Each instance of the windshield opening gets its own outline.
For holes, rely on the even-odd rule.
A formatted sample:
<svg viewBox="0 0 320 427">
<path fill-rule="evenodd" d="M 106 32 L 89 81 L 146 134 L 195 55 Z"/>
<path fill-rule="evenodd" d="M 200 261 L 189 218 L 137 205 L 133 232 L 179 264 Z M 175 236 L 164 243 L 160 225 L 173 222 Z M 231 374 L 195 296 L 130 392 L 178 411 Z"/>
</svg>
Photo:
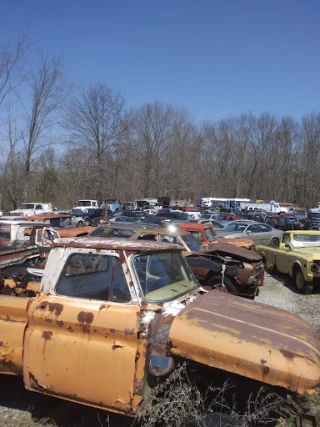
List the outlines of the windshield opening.
<svg viewBox="0 0 320 427">
<path fill-rule="evenodd" d="M 190 235 L 184 235 L 180 236 L 181 238 L 190 250 L 191 251 L 200 251 L 201 249 L 201 242 L 198 240 L 190 233 Z"/>
<path fill-rule="evenodd" d="M 34 209 L 34 204 L 33 204 L 24 203 L 20 205 L 19 209 Z"/>
<path fill-rule="evenodd" d="M 292 239 L 291 242 L 292 247 L 297 247 L 295 248 L 304 247 L 319 247 L 320 245 L 320 235 L 312 234 L 294 234 Z"/>
<path fill-rule="evenodd" d="M 159 252 L 137 255 L 132 262 L 139 282 L 140 288 L 145 299 L 150 302 L 166 302 L 177 298 L 191 291 L 199 286 L 190 270 L 190 269 L 180 251 L 163 251 Z"/>
</svg>

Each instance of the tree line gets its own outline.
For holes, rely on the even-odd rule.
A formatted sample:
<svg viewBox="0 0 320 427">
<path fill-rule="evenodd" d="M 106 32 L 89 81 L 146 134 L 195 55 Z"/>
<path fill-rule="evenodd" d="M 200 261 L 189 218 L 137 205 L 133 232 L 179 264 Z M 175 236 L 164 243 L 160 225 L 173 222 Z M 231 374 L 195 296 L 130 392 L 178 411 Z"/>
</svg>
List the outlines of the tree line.
<svg viewBox="0 0 320 427">
<path fill-rule="evenodd" d="M 319 180 L 320 112 L 309 112 L 299 120 L 289 116 L 278 117 L 268 111 L 261 114 L 245 113 L 238 116 L 196 124 L 187 109 L 155 101 L 130 110 L 123 94 L 108 86 L 107 82 L 94 82 L 80 89 L 66 78 L 62 60 L 39 51 L 26 36 L 16 43 L 1 47 L 0 55 L 0 146 L 1 152 L 0 175 L 0 201 L 2 210 L 10 210 L 27 201 L 51 202 L 59 209 L 70 208 L 77 199 L 85 198 L 102 200 L 114 197 L 128 202 L 137 198 L 166 196 L 175 199 L 187 199 L 199 204 L 200 197 L 241 197 L 294 203 L 307 208 L 317 205 L 320 200 L 317 184 Z"/>
</svg>

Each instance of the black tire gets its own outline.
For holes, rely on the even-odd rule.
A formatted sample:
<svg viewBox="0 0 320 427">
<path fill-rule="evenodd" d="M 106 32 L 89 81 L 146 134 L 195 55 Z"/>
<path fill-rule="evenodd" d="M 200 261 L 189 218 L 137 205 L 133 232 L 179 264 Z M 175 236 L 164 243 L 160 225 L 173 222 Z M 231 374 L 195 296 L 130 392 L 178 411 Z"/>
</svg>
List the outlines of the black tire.
<svg viewBox="0 0 320 427">
<path fill-rule="evenodd" d="M 296 267 L 294 273 L 294 282 L 295 286 L 298 291 L 299 292 L 303 294 L 311 294 L 313 290 L 313 285 L 309 282 L 305 280 L 301 269 L 298 267 Z"/>
<path fill-rule="evenodd" d="M 276 238 L 272 238 L 270 244 L 270 246 L 278 248 L 279 246 L 279 240 Z"/>
<path fill-rule="evenodd" d="M 91 221 L 90 218 L 85 218 L 84 223 L 85 226 L 90 226 L 91 225 Z"/>
<path fill-rule="evenodd" d="M 213 276 L 215 277 L 211 277 L 206 283 L 206 286 L 210 287 L 213 289 L 217 289 L 223 292 L 231 293 L 234 294 L 238 294 L 238 292 L 236 288 L 230 280 L 231 279 L 225 278 L 227 277 L 222 278 L 222 276 Z"/>
<path fill-rule="evenodd" d="M 80 220 L 77 225 L 77 227 L 83 227 L 85 224 L 86 223 L 82 220 Z"/>
</svg>

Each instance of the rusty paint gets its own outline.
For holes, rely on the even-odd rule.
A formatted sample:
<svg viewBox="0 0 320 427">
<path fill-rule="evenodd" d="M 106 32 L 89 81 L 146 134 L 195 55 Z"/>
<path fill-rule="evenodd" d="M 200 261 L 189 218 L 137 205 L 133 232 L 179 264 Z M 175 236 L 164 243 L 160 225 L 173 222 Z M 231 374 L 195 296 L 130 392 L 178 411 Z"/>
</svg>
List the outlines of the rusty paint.
<svg viewBox="0 0 320 427">
<path fill-rule="evenodd" d="M 45 340 L 51 340 L 53 333 L 50 331 L 43 331 L 42 336 Z"/>
<path fill-rule="evenodd" d="M 47 318 L 47 316 L 44 320 L 46 321 L 44 322 L 51 323 L 52 323 L 53 320 L 51 318 Z"/>
<path fill-rule="evenodd" d="M 263 373 L 263 375 L 267 375 L 268 374 L 270 370 L 269 367 L 268 367 L 263 364 L 259 365 L 259 366 Z"/>
<path fill-rule="evenodd" d="M 134 333 L 134 329 L 130 329 L 126 328 L 124 330 L 125 335 L 133 335 Z"/>
<path fill-rule="evenodd" d="M 113 328 L 111 328 L 110 331 L 111 333 L 115 333 L 117 331 Z"/>
<path fill-rule="evenodd" d="M 62 321 L 58 321 L 57 319 L 56 323 L 59 327 L 63 327 L 64 326 L 64 322 Z"/>
<path fill-rule="evenodd" d="M 106 309 L 106 305 L 104 304 L 99 307 L 99 311 L 103 310 L 105 307 Z"/>
<path fill-rule="evenodd" d="M 115 350 L 115 349 L 124 347 L 123 343 L 116 341 L 114 341 L 114 343 L 112 347 L 113 350 Z"/>
<path fill-rule="evenodd" d="M 84 323 L 91 324 L 93 321 L 94 317 L 93 313 L 89 312 L 86 312 L 82 311 L 78 314 L 77 318 L 80 323 Z"/>
<path fill-rule="evenodd" d="M 37 305 L 37 310 L 42 311 L 46 309 L 47 307 L 50 312 L 55 314 L 55 316 L 60 316 L 63 310 L 63 305 L 58 303 L 51 303 L 47 301 L 43 301 L 38 307 Z"/>
<path fill-rule="evenodd" d="M 211 291 L 185 307 L 174 320 L 168 337 L 172 344 L 171 353 L 183 357 L 187 354 L 194 360 L 210 366 L 210 357 L 215 359 L 215 367 L 273 385 L 284 387 L 300 394 L 311 394 L 319 383 L 320 373 L 320 362 L 318 358 L 318 347 L 316 334 L 306 322 L 298 317 L 278 309 L 258 303 L 250 304 L 238 297 L 215 291 Z"/>
<path fill-rule="evenodd" d="M 70 326 L 66 329 L 70 332 L 74 332 L 74 329 Z"/>
<path fill-rule="evenodd" d="M 167 355 L 168 349 L 168 337 L 169 333 L 174 317 L 171 315 L 164 316 L 163 314 L 156 314 L 155 318 L 151 325 L 151 339 L 150 352 L 149 371 L 151 375 L 157 376 L 161 376 L 166 375 L 173 371 L 175 365 L 173 357 Z"/>
</svg>

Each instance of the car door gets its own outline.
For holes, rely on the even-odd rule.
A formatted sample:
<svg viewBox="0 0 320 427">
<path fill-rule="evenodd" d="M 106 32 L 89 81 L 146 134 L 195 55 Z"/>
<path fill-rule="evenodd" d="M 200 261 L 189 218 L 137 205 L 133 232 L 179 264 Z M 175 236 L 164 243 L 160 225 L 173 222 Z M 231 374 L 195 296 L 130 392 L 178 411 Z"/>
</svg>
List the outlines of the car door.
<svg viewBox="0 0 320 427">
<path fill-rule="evenodd" d="M 130 293 L 120 260 L 117 256 L 75 251 L 71 254 L 65 256 L 65 266 L 60 274 L 53 294 L 43 294 L 36 297 L 30 307 L 28 327 L 25 335 L 24 354 L 24 381 L 28 389 L 58 396 L 75 401 L 84 402 L 101 407 L 114 408 L 123 411 L 130 410 L 134 388 L 135 368 L 137 353 L 137 326 L 140 307 L 131 302 Z"/>
<path fill-rule="evenodd" d="M 270 225 L 261 223 L 257 225 L 259 237 L 259 243 L 262 244 L 269 244 L 272 238 L 272 228 Z"/>
</svg>

